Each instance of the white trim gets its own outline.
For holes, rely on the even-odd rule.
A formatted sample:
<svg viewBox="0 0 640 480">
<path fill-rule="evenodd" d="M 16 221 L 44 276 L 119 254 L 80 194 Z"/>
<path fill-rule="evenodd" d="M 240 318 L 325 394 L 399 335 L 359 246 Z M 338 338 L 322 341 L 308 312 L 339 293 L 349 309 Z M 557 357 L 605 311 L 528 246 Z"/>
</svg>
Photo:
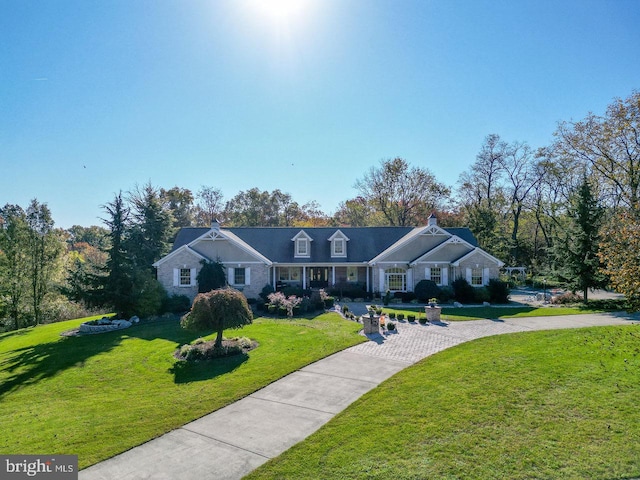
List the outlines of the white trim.
<svg viewBox="0 0 640 480">
<path fill-rule="evenodd" d="M 473 250 L 475 248 L 473 245 L 461 238 L 456 235 L 451 235 L 451 237 L 434 247 L 430 250 L 426 252 L 415 260 L 410 263 L 411 266 L 415 265 L 419 263 L 448 263 L 448 261 L 437 262 L 433 260 L 426 261 L 425 258 L 435 253 L 443 248 L 448 245 L 454 244 L 458 245 L 459 244 L 464 245 Z"/>
<path fill-rule="evenodd" d="M 338 237 L 342 238 L 346 241 L 347 241 L 351 240 L 339 229 L 331 235 L 328 239 L 328 241 L 332 241 L 336 238 Z"/>
<path fill-rule="evenodd" d="M 371 261 L 370 259 L 370 264 L 374 265 L 377 263 L 382 261 L 381 259 L 387 256 L 403 246 L 412 240 L 424 230 L 424 228 L 415 228 L 409 232 L 389 247 L 375 257 Z"/>
<path fill-rule="evenodd" d="M 191 248 L 189 245 L 184 245 L 171 252 L 153 264 L 152 266 L 157 268 L 172 258 L 176 255 L 181 252 L 186 252 L 195 256 L 200 260 L 210 261 L 209 259 Z"/>
<path fill-rule="evenodd" d="M 334 258 L 346 258 L 347 256 L 347 240 L 344 238 L 334 238 L 331 242 L 331 257 Z M 339 241 L 342 245 L 342 250 L 341 254 L 336 252 L 336 247 Z"/>
<path fill-rule="evenodd" d="M 464 261 L 469 257 L 475 253 L 478 253 L 484 256 L 490 260 L 496 263 L 499 268 L 504 266 L 504 262 L 499 260 L 478 247 L 463 256 L 457 260 L 451 263 L 452 266 L 460 266 L 460 263 Z"/>
</svg>

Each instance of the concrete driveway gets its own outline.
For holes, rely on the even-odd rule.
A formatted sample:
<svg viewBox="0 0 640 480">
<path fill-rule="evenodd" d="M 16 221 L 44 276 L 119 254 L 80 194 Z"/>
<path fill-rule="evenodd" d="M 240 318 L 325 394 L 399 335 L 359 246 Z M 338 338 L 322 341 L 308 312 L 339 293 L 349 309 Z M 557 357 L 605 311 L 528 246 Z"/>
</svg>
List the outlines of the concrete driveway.
<svg viewBox="0 0 640 480">
<path fill-rule="evenodd" d="M 369 335 L 370 340 L 321 360 L 283 378 L 237 402 L 137 447 L 79 472 L 80 480 L 117 479 L 238 479 L 310 435 L 361 396 L 401 370 L 430 355 L 460 343 L 491 335 L 547 329 L 572 328 L 637 323 L 639 317 L 611 314 L 510 319 L 502 321 L 483 320 L 422 325 L 417 323 L 397 322 L 397 333 Z"/>
</svg>

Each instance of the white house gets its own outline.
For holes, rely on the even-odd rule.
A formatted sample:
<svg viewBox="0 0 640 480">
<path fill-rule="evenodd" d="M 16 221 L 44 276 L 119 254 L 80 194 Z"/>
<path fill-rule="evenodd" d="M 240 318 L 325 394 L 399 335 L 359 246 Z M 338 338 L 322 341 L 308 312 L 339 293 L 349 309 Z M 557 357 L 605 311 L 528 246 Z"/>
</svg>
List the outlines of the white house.
<svg viewBox="0 0 640 480">
<path fill-rule="evenodd" d="M 257 298 L 265 285 L 278 286 L 289 285 L 304 288 L 329 288 L 341 285 L 361 288 L 367 292 L 410 292 L 421 279 L 429 279 L 441 286 L 450 285 L 457 277 L 464 277 L 472 286 L 484 286 L 492 278 L 497 278 L 503 263 L 477 246 L 476 239 L 468 228 L 440 228 L 433 214 L 425 227 L 253 227 L 223 228 L 215 221 L 210 228 L 182 228 L 177 236 L 172 251 L 154 264 L 158 279 L 170 294 L 184 294 L 192 298 L 197 294 L 196 278 L 203 261 L 219 261 L 225 266 L 229 285 L 239 289 L 249 298 Z"/>
</svg>

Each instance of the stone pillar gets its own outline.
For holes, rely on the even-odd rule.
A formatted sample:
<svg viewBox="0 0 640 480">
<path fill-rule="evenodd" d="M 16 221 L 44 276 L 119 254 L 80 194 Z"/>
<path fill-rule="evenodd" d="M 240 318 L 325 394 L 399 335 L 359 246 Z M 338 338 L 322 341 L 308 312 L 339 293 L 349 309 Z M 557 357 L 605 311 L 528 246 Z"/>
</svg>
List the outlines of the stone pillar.
<svg viewBox="0 0 640 480">
<path fill-rule="evenodd" d="M 425 309 L 426 316 L 428 321 L 433 322 L 439 322 L 441 319 L 441 307 L 435 306 L 426 306 Z"/>
<path fill-rule="evenodd" d="M 379 318 L 375 316 L 373 312 L 370 312 L 368 316 L 366 315 L 362 316 L 364 327 L 364 334 L 372 334 L 379 333 Z"/>
</svg>

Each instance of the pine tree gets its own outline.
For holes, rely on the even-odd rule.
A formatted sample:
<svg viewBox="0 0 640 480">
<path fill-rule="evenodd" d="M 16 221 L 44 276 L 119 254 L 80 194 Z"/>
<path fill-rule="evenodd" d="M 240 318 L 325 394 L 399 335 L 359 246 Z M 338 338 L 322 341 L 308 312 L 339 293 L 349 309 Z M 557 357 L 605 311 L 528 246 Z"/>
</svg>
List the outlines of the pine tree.
<svg viewBox="0 0 640 480">
<path fill-rule="evenodd" d="M 601 270 L 602 266 L 598 255 L 600 240 L 600 230 L 604 211 L 593 194 L 591 185 L 585 177 L 582 183 L 573 196 L 568 213 L 569 222 L 563 238 L 557 243 L 556 254 L 561 276 L 573 290 L 583 292 L 583 302 L 587 302 L 588 289 L 600 287 L 607 285 L 607 279 Z"/>
</svg>

